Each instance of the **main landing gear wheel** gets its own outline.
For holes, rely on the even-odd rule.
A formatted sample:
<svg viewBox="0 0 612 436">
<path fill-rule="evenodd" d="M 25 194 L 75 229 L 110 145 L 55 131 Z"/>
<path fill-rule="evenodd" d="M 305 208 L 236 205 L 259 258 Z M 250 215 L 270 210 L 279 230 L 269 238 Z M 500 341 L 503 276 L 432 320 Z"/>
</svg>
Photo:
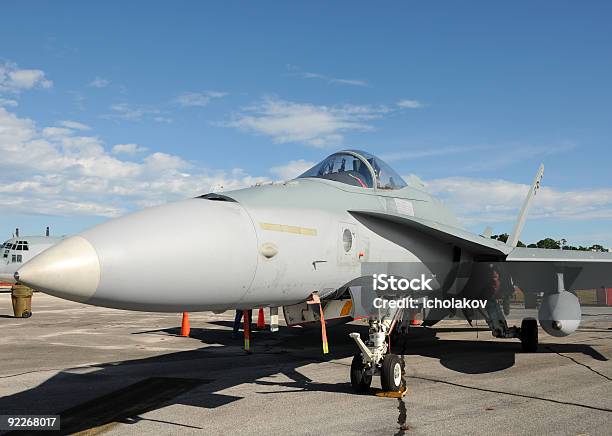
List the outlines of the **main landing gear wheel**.
<svg viewBox="0 0 612 436">
<path fill-rule="evenodd" d="M 538 325 L 536 320 L 532 318 L 523 319 L 521 325 L 520 338 L 523 351 L 528 352 L 536 352 L 538 348 Z"/>
<path fill-rule="evenodd" d="M 400 357 L 394 354 L 388 354 L 383 357 L 381 372 L 381 382 L 382 390 L 388 392 L 396 392 L 400 390 L 402 382 L 402 369 Z"/>
<path fill-rule="evenodd" d="M 354 390 L 359 393 L 363 393 L 368 391 L 370 387 L 372 379 L 372 375 L 366 372 L 368 368 L 364 365 L 361 353 L 357 353 L 353 358 L 351 365 L 350 377 L 351 379 L 351 384 Z"/>
</svg>

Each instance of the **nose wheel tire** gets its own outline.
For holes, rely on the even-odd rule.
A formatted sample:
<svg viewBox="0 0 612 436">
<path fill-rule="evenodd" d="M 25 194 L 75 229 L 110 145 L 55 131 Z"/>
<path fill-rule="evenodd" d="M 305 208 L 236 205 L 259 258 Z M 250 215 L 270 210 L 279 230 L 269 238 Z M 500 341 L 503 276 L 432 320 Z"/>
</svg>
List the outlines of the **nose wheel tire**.
<svg viewBox="0 0 612 436">
<path fill-rule="evenodd" d="M 372 379 L 372 375 L 366 372 L 367 368 L 364 364 L 361 354 L 357 353 L 353 358 L 351 365 L 350 377 L 351 379 L 351 384 L 354 390 L 359 393 L 363 393 L 368 391 L 370 387 Z"/>
<path fill-rule="evenodd" d="M 538 324 L 536 320 L 532 318 L 527 318 L 522 320 L 521 326 L 520 337 L 522 348 L 524 352 L 536 352 L 538 348 Z"/>
<path fill-rule="evenodd" d="M 399 356 L 394 354 L 388 354 L 384 356 L 381 369 L 381 384 L 383 391 L 396 392 L 400 390 L 402 382 L 403 376 L 401 361 Z"/>
</svg>

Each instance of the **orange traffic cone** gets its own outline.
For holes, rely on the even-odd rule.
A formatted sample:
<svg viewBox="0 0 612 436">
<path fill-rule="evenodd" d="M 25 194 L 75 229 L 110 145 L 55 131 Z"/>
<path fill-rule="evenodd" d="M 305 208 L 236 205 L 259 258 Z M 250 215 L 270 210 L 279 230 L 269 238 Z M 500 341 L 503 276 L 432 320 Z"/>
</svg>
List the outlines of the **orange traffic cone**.
<svg viewBox="0 0 612 436">
<path fill-rule="evenodd" d="M 260 329 L 264 329 L 265 327 L 265 323 L 264 312 L 263 308 L 260 308 L 258 314 L 257 328 Z"/>
<path fill-rule="evenodd" d="M 189 316 L 188 312 L 183 312 L 182 322 L 181 331 L 181 336 L 186 337 L 188 337 L 190 333 L 190 329 Z"/>
</svg>

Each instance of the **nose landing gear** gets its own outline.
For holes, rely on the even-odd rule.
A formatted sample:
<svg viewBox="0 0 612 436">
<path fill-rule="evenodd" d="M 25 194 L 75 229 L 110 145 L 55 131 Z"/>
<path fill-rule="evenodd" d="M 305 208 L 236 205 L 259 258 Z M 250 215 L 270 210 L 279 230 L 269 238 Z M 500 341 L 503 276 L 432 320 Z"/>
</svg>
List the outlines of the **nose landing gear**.
<svg viewBox="0 0 612 436">
<path fill-rule="evenodd" d="M 398 309 L 381 316 L 371 316 L 369 320 L 369 339 L 365 344 L 358 333 L 351 333 L 350 337 L 355 341 L 361 352 L 354 356 L 351 366 L 351 385 L 356 392 L 363 393 L 369 390 L 373 376 L 380 374 L 382 390 L 388 392 L 399 392 L 402 386 L 403 372 L 400 357 L 394 354 L 388 353 L 389 349 L 387 339 L 397 320 L 401 319 L 402 310 Z"/>
<path fill-rule="evenodd" d="M 397 392 L 401 389 L 403 375 L 400 357 L 394 354 L 386 354 L 383 359 L 381 369 L 381 384 L 383 391 Z"/>
</svg>

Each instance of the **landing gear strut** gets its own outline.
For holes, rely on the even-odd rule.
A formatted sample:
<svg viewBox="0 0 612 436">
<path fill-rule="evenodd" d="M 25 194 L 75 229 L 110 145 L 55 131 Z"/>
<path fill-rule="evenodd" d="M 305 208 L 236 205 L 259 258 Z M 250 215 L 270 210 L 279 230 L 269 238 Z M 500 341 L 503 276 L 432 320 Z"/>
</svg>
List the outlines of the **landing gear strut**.
<svg viewBox="0 0 612 436">
<path fill-rule="evenodd" d="M 509 327 L 499 305 L 495 299 L 491 299 L 487 301 L 486 312 L 481 310 L 494 337 L 503 338 L 516 338 L 520 339 L 523 352 L 536 352 L 538 347 L 538 322 L 533 318 L 527 318 L 523 319 L 520 328 L 515 326 Z"/>
<path fill-rule="evenodd" d="M 402 385 L 403 371 L 399 356 L 388 353 L 389 349 L 387 338 L 392 331 L 395 324 L 401 318 L 402 309 L 389 310 L 384 316 L 370 316 L 369 321 L 369 339 L 365 344 L 358 333 L 351 333 L 350 337 L 354 339 L 361 352 L 354 356 L 351 366 L 351 384 L 354 390 L 361 393 L 369 390 L 373 375 L 380 374 L 383 391 L 399 391 Z"/>
</svg>

